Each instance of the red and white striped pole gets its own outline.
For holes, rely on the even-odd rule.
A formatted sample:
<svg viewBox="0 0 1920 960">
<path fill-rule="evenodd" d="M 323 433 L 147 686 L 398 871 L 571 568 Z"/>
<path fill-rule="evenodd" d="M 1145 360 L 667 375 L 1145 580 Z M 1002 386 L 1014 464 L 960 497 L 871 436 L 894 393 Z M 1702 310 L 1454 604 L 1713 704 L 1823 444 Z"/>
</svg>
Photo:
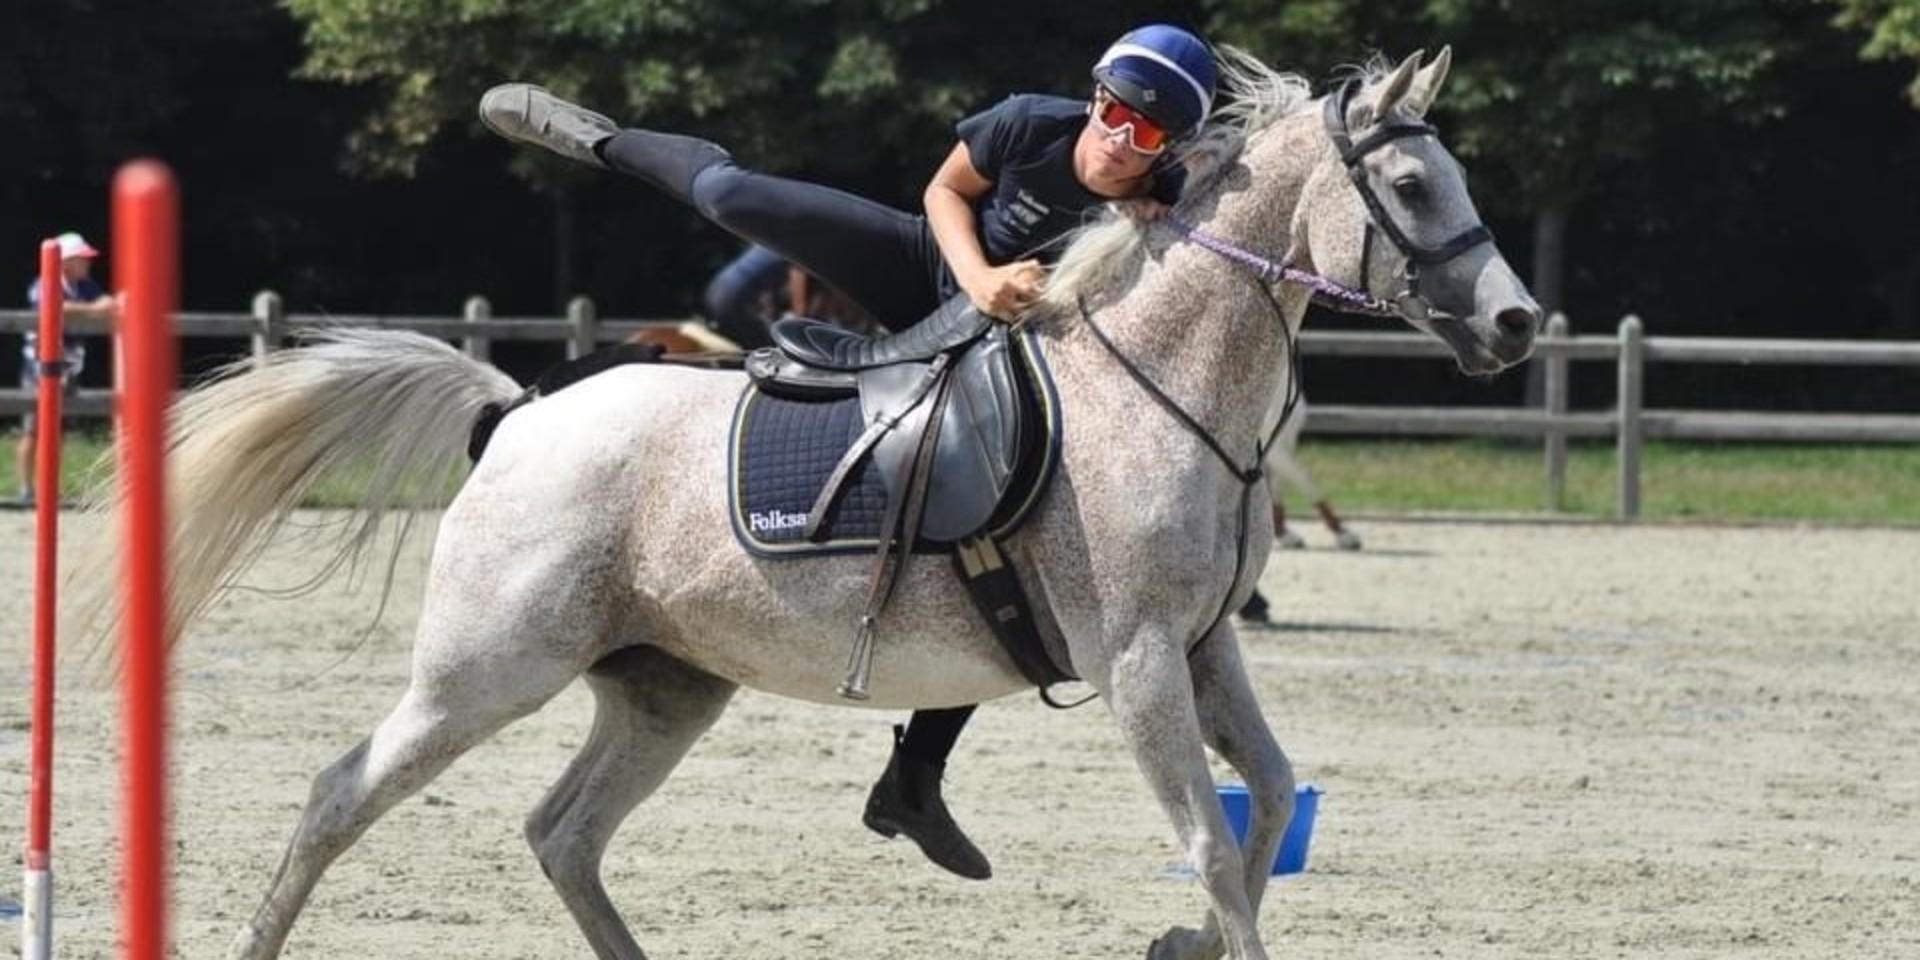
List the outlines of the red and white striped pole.
<svg viewBox="0 0 1920 960">
<path fill-rule="evenodd" d="M 38 362 L 36 504 L 36 545 L 34 595 L 34 645 L 28 826 L 23 891 L 22 960 L 48 960 L 51 954 L 52 926 L 51 833 L 58 513 L 60 496 L 60 463 L 62 427 L 64 277 L 59 243 L 49 239 L 40 246 L 38 353 L 33 362 Z"/>
<path fill-rule="evenodd" d="M 121 167 L 113 182 L 113 238 L 115 285 L 124 295 L 119 331 L 120 394 L 118 452 L 125 510 L 123 771 L 125 786 L 122 938 L 128 960 L 162 960 L 167 954 L 168 861 L 167 856 L 167 600 L 164 435 L 176 368 L 173 316 L 178 304 L 178 189 L 171 170 L 156 160 L 138 160 Z"/>
</svg>

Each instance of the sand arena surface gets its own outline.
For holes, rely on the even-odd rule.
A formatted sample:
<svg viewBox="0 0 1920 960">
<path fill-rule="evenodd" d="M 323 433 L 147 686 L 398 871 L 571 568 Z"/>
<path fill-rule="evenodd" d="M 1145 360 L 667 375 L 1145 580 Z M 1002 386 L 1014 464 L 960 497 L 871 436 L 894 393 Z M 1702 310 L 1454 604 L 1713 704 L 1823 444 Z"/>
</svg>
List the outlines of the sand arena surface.
<svg viewBox="0 0 1920 960">
<path fill-rule="evenodd" d="M 1362 523 L 1368 551 L 1276 553 L 1265 577 L 1281 628 L 1241 636 L 1262 703 L 1302 777 L 1325 787 L 1309 873 L 1275 884 L 1261 924 L 1275 957 L 1915 957 L 1920 944 L 1920 531 L 1659 528 Z M 825 709 L 744 691 L 705 741 L 616 837 L 605 864 L 610 889 L 653 958 L 1137 957 L 1166 926 L 1199 922 L 1205 899 L 1195 882 L 1174 877 L 1171 832 L 1099 705 L 1059 714 L 1024 696 L 987 706 L 959 745 L 946 789 L 957 816 L 994 860 L 996 878 L 980 885 L 941 874 L 904 841 L 881 842 L 857 823 L 867 785 L 886 761 L 888 713 Z M 423 565 L 403 563 L 396 601 L 380 628 L 363 637 L 374 594 L 333 589 L 297 601 L 238 594 L 215 609 L 177 656 L 174 933 L 180 957 L 219 957 L 270 878 L 316 771 L 363 738 L 403 690 Z M 584 736 L 591 700 L 578 683 L 543 711 L 496 736 L 382 821 L 328 873 L 291 937 L 287 957 L 544 958 L 590 956 L 520 837 L 521 822 Z M 116 956 L 117 700 L 69 666 L 61 677 L 56 806 L 57 956 Z M 0 678 L 0 826 L 17 874 L 24 815 L 31 518 L 0 513 L 0 639 L 12 668 Z M 262 582 L 298 580 L 301 556 L 270 554 Z M 0 923 L 5 956 L 18 952 L 18 920 Z"/>
</svg>

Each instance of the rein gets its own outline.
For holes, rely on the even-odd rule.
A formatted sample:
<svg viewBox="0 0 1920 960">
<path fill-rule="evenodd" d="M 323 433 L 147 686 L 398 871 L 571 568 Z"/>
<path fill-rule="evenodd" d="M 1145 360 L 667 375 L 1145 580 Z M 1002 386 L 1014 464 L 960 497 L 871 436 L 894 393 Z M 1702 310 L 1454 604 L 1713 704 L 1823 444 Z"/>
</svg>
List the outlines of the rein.
<svg viewBox="0 0 1920 960">
<path fill-rule="evenodd" d="M 1284 282 L 1309 287 L 1315 302 L 1336 311 L 1386 318 L 1401 316 L 1395 304 L 1375 296 L 1366 290 L 1348 286 L 1321 275 L 1274 260 L 1203 231 L 1169 212 L 1162 219 L 1183 238 L 1226 259 L 1249 267 L 1263 283 Z"/>
<path fill-rule="evenodd" d="M 1251 278 L 1267 302 L 1280 329 L 1289 370 L 1287 393 L 1277 422 L 1264 440 L 1257 440 L 1251 465 L 1241 468 L 1217 438 L 1165 392 L 1118 347 L 1094 318 L 1083 297 L 1075 298 L 1081 317 L 1096 339 L 1142 389 L 1188 431 L 1200 439 L 1214 455 L 1243 486 L 1236 528 L 1235 564 L 1233 574 L 1215 617 L 1187 646 L 1190 656 L 1230 613 L 1232 601 L 1247 565 L 1246 551 L 1249 532 L 1248 510 L 1254 489 L 1264 479 L 1266 457 L 1295 411 L 1301 396 L 1299 381 L 1299 353 L 1282 308 L 1263 275 Z"/>
</svg>

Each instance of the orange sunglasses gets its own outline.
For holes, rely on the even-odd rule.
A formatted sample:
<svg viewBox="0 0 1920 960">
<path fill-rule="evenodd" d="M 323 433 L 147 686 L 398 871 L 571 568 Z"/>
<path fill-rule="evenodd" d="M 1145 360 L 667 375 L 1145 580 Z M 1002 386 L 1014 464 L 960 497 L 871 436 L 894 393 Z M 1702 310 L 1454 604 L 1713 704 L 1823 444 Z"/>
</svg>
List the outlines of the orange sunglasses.
<svg viewBox="0 0 1920 960">
<path fill-rule="evenodd" d="M 1143 155 L 1156 155 L 1163 151 L 1172 138 L 1164 128 L 1143 113 L 1121 101 L 1109 91 L 1102 87 L 1096 89 L 1090 112 L 1091 118 L 1105 134 L 1110 135 L 1124 129 L 1128 132 L 1127 143 L 1132 150 Z"/>
</svg>

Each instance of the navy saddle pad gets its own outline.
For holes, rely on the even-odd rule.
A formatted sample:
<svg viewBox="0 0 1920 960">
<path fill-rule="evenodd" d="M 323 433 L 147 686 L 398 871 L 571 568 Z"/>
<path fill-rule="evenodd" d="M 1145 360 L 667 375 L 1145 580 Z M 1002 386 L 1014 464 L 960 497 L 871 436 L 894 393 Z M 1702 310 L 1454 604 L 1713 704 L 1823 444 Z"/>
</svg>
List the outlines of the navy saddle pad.
<svg viewBox="0 0 1920 960">
<path fill-rule="evenodd" d="M 865 428 L 858 396 L 816 400 L 791 399 L 745 389 L 736 409 L 729 469 L 731 517 L 736 536 L 747 549 L 755 554 L 783 556 L 876 549 L 887 500 L 886 487 L 871 456 L 859 465 L 822 526 L 822 537 L 816 542 L 804 539 L 807 513 L 842 455 Z"/>
</svg>

